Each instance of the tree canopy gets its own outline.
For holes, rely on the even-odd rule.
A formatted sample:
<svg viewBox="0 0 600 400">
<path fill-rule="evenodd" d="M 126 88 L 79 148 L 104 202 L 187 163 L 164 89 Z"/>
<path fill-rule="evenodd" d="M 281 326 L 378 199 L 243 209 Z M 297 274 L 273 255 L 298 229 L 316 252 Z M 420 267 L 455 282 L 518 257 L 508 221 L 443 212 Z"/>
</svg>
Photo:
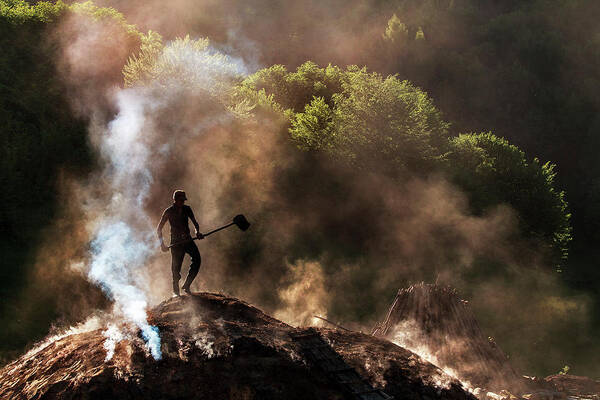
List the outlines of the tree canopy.
<svg viewBox="0 0 600 400">
<path fill-rule="evenodd" d="M 536 158 L 528 161 L 524 152 L 507 141 L 488 132 L 479 134 L 462 134 L 451 139 L 448 167 L 454 182 L 470 193 L 471 207 L 476 214 L 480 214 L 494 205 L 500 203 L 510 204 L 518 213 L 522 229 L 531 238 L 536 238 L 550 249 L 557 267 L 561 268 L 568 256 L 569 243 L 571 239 L 570 215 L 564 197 L 565 193 L 555 188 L 555 165 L 548 162 L 543 164 Z"/>
<path fill-rule="evenodd" d="M 238 88 L 239 94 L 252 99 L 259 105 L 287 115 L 289 136 L 299 148 L 309 151 L 323 152 L 363 169 L 381 172 L 397 178 L 442 173 L 468 193 L 472 212 L 479 215 L 501 204 L 509 204 L 518 214 L 523 235 L 529 239 L 538 241 L 549 249 L 548 254 L 559 269 L 566 259 L 571 238 L 570 216 L 563 192 L 556 188 L 554 166 L 551 162 L 542 163 L 536 158 L 528 160 L 524 152 L 504 139 L 490 133 L 449 135 L 449 126 L 429 96 L 420 89 L 396 76 L 385 77 L 354 66 L 343 69 L 330 65 L 322 69 L 312 62 L 307 62 L 290 73 L 281 64 L 261 70 L 242 81 Z"/>
</svg>

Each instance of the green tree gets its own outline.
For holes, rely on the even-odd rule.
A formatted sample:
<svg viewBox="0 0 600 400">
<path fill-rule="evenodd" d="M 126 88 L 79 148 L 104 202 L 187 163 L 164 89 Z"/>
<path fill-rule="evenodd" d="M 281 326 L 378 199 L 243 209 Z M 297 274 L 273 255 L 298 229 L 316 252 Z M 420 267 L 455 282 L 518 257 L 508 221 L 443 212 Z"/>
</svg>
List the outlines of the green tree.
<svg viewBox="0 0 600 400">
<path fill-rule="evenodd" d="M 406 81 L 401 80 L 394 76 L 383 77 L 376 73 L 368 73 L 365 68 L 350 67 L 345 72 L 341 92 L 333 95 L 335 135 L 338 146 L 338 151 L 359 162 L 374 167 L 379 164 L 400 172 L 410 171 L 414 174 L 427 174 L 443 156 L 447 145 L 449 124 L 445 122 L 427 94 Z"/>
<path fill-rule="evenodd" d="M 332 150 L 335 140 L 335 135 L 333 132 L 334 125 L 332 120 L 333 116 L 332 111 L 329 106 L 325 101 L 323 97 L 314 97 L 312 101 L 305 106 L 304 112 L 295 114 L 291 122 L 291 126 L 290 130 L 292 138 L 298 143 L 300 147 L 306 150 L 316 149 L 317 150 Z"/>
<path fill-rule="evenodd" d="M 379 74 L 367 72 L 366 68 L 349 67 L 345 70 L 330 65 L 323 69 L 307 61 L 294 72 L 288 72 L 283 66 L 275 66 L 258 72 L 245 79 L 238 87 L 238 94 L 246 97 L 251 93 L 263 93 L 263 97 L 272 96 L 273 109 L 284 109 L 290 121 L 290 136 L 302 149 L 323 151 L 361 166 L 382 167 L 390 172 L 397 173 L 408 170 L 421 173 L 432 170 L 434 164 L 446 153 L 448 126 L 428 95 L 412 85 L 393 76 L 385 78 Z"/>
<path fill-rule="evenodd" d="M 231 87 L 240 80 L 242 71 L 232 61 L 230 57 L 222 53 L 211 51 L 209 39 L 203 38 L 194 40 L 187 36 L 183 38 L 177 38 L 166 46 L 162 45 L 160 36 L 153 31 L 143 38 L 139 54 L 131 57 L 123 68 L 124 81 L 127 86 L 139 85 L 144 86 L 157 85 L 164 87 L 176 85 L 189 91 L 199 90 L 209 93 L 214 96 L 224 98 L 231 94 Z"/>
<path fill-rule="evenodd" d="M 38 22 L 50 22 L 54 20 L 67 10 L 67 5 L 61 1 L 58 1 L 54 3 L 45 1 L 38 2 L 33 5 L 31 5 L 23 0 L 0 0 L 0 17 L 3 21 L 3 23 L 7 23 L 19 25 L 20 24 Z"/>
<path fill-rule="evenodd" d="M 303 150 L 322 152 L 366 170 L 379 172 L 397 178 L 428 175 L 434 173 L 447 175 L 469 195 L 472 213 L 481 214 L 500 204 L 508 204 L 517 211 L 523 236 L 548 248 L 549 256 L 557 266 L 564 264 L 571 239 L 570 216 L 563 192 L 556 189 L 554 165 L 550 163 L 543 164 L 537 159 L 528 162 L 524 152 L 507 141 L 490 133 L 449 136 L 449 126 L 426 93 L 409 83 L 394 76 L 385 77 L 354 66 L 343 70 L 336 67 L 319 68 L 313 63 L 307 63 L 294 72 L 289 72 L 281 65 L 262 70 L 244 80 L 238 87 L 238 97 L 253 99 L 258 106 L 264 106 L 281 113 L 289 119 L 289 136 Z M 269 100 L 262 103 L 248 93 L 260 94 L 259 98 Z"/>
<path fill-rule="evenodd" d="M 142 35 L 140 49 L 138 53 L 131 56 L 123 68 L 124 83 L 127 88 L 143 82 L 147 82 L 152 79 L 152 73 L 153 67 L 163 48 L 162 37 L 157 32 L 149 31 L 147 35 Z"/>
<path fill-rule="evenodd" d="M 543 164 L 536 158 L 528 162 L 524 152 L 507 141 L 488 132 L 479 134 L 462 134 L 451 140 L 448 167 L 455 182 L 469 193 L 471 207 L 476 214 L 481 214 L 493 206 L 502 203 L 510 204 L 518 213 L 521 229 L 527 237 L 536 239 L 547 245 L 558 268 L 564 263 L 567 257 L 571 233 L 570 218 L 564 192 L 555 188 L 555 165 L 548 162 Z"/>
<path fill-rule="evenodd" d="M 405 41 L 408 39 L 409 32 L 406 24 L 402 23 L 395 13 L 388 22 L 383 38 L 387 41 L 394 43 Z"/>
<path fill-rule="evenodd" d="M 313 62 L 307 61 L 297 68 L 296 72 L 288 72 L 283 65 L 276 65 L 260 70 L 244 79 L 237 89 L 242 96 L 249 96 L 253 92 L 264 90 L 266 94 L 273 96 L 273 100 L 284 110 L 288 109 L 294 112 L 300 112 L 304 109 L 305 105 L 310 103 L 314 97 L 323 97 L 327 103 L 331 104 L 333 94 L 341 91 L 342 78 L 344 73 L 339 67 L 330 65 L 322 69 Z"/>
</svg>

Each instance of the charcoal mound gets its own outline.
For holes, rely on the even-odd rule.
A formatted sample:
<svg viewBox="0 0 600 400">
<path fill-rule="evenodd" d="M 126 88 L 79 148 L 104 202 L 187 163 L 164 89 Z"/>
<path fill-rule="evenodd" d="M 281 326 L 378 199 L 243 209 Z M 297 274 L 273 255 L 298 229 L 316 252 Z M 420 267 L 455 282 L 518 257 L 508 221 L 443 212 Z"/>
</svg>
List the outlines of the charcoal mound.
<svg viewBox="0 0 600 400">
<path fill-rule="evenodd" d="M 0 399 L 239 399 L 365 399 L 393 398 L 398 399 L 475 399 L 459 382 L 417 355 L 384 339 L 357 332 L 320 328 L 295 328 L 269 316 L 257 308 L 239 299 L 211 293 L 198 293 L 167 300 L 149 312 L 149 321 L 160 329 L 162 360 L 155 361 L 149 354 L 140 335 L 126 338 L 117 343 L 113 358 L 106 360 L 104 328 L 63 336 L 46 342 L 0 370 Z M 319 354 L 330 354 L 337 358 L 337 366 L 361 381 L 357 387 L 332 378 L 343 371 L 328 371 L 329 360 L 319 360 Z M 310 348 L 296 338 L 312 335 L 316 347 Z"/>
</svg>

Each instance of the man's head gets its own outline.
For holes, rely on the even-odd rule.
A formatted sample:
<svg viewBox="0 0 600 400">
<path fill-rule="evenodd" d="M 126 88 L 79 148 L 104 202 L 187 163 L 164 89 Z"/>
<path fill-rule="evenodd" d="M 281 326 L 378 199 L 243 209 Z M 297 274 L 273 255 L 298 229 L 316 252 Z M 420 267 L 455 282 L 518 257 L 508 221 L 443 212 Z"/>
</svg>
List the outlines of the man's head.
<svg viewBox="0 0 600 400">
<path fill-rule="evenodd" d="M 182 206 L 187 199 L 185 192 L 182 190 L 175 190 L 173 194 L 173 199 L 174 203 L 178 206 Z"/>
</svg>

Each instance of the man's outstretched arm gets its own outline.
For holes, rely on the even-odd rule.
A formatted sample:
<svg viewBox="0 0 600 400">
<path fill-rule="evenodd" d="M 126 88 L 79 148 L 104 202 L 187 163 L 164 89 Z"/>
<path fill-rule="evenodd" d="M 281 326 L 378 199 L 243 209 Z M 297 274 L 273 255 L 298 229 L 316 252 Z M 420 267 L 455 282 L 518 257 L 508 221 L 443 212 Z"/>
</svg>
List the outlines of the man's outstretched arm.
<svg viewBox="0 0 600 400">
<path fill-rule="evenodd" d="M 163 238 L 162 231 L 163 227 L 167 220 L 166 210 L 165 210 L 162 215 L 161 219 L 157 227 L 157 235 L 160 242 L 162 252 L 163 251 L 164 252 L 168 251 L 168 247 L 165 246 Z"/>
<path fill-rule="evenodd" d="M 199 230 L 199 225 L 195 218 L 195 217 L 191 208 L 190 206 L 189 211 L 189 217 L 193 224 L 195 228 L 195 233 L 197 238 L 202 239 L 204 238 L 204 236 Z"/>
</svg>

